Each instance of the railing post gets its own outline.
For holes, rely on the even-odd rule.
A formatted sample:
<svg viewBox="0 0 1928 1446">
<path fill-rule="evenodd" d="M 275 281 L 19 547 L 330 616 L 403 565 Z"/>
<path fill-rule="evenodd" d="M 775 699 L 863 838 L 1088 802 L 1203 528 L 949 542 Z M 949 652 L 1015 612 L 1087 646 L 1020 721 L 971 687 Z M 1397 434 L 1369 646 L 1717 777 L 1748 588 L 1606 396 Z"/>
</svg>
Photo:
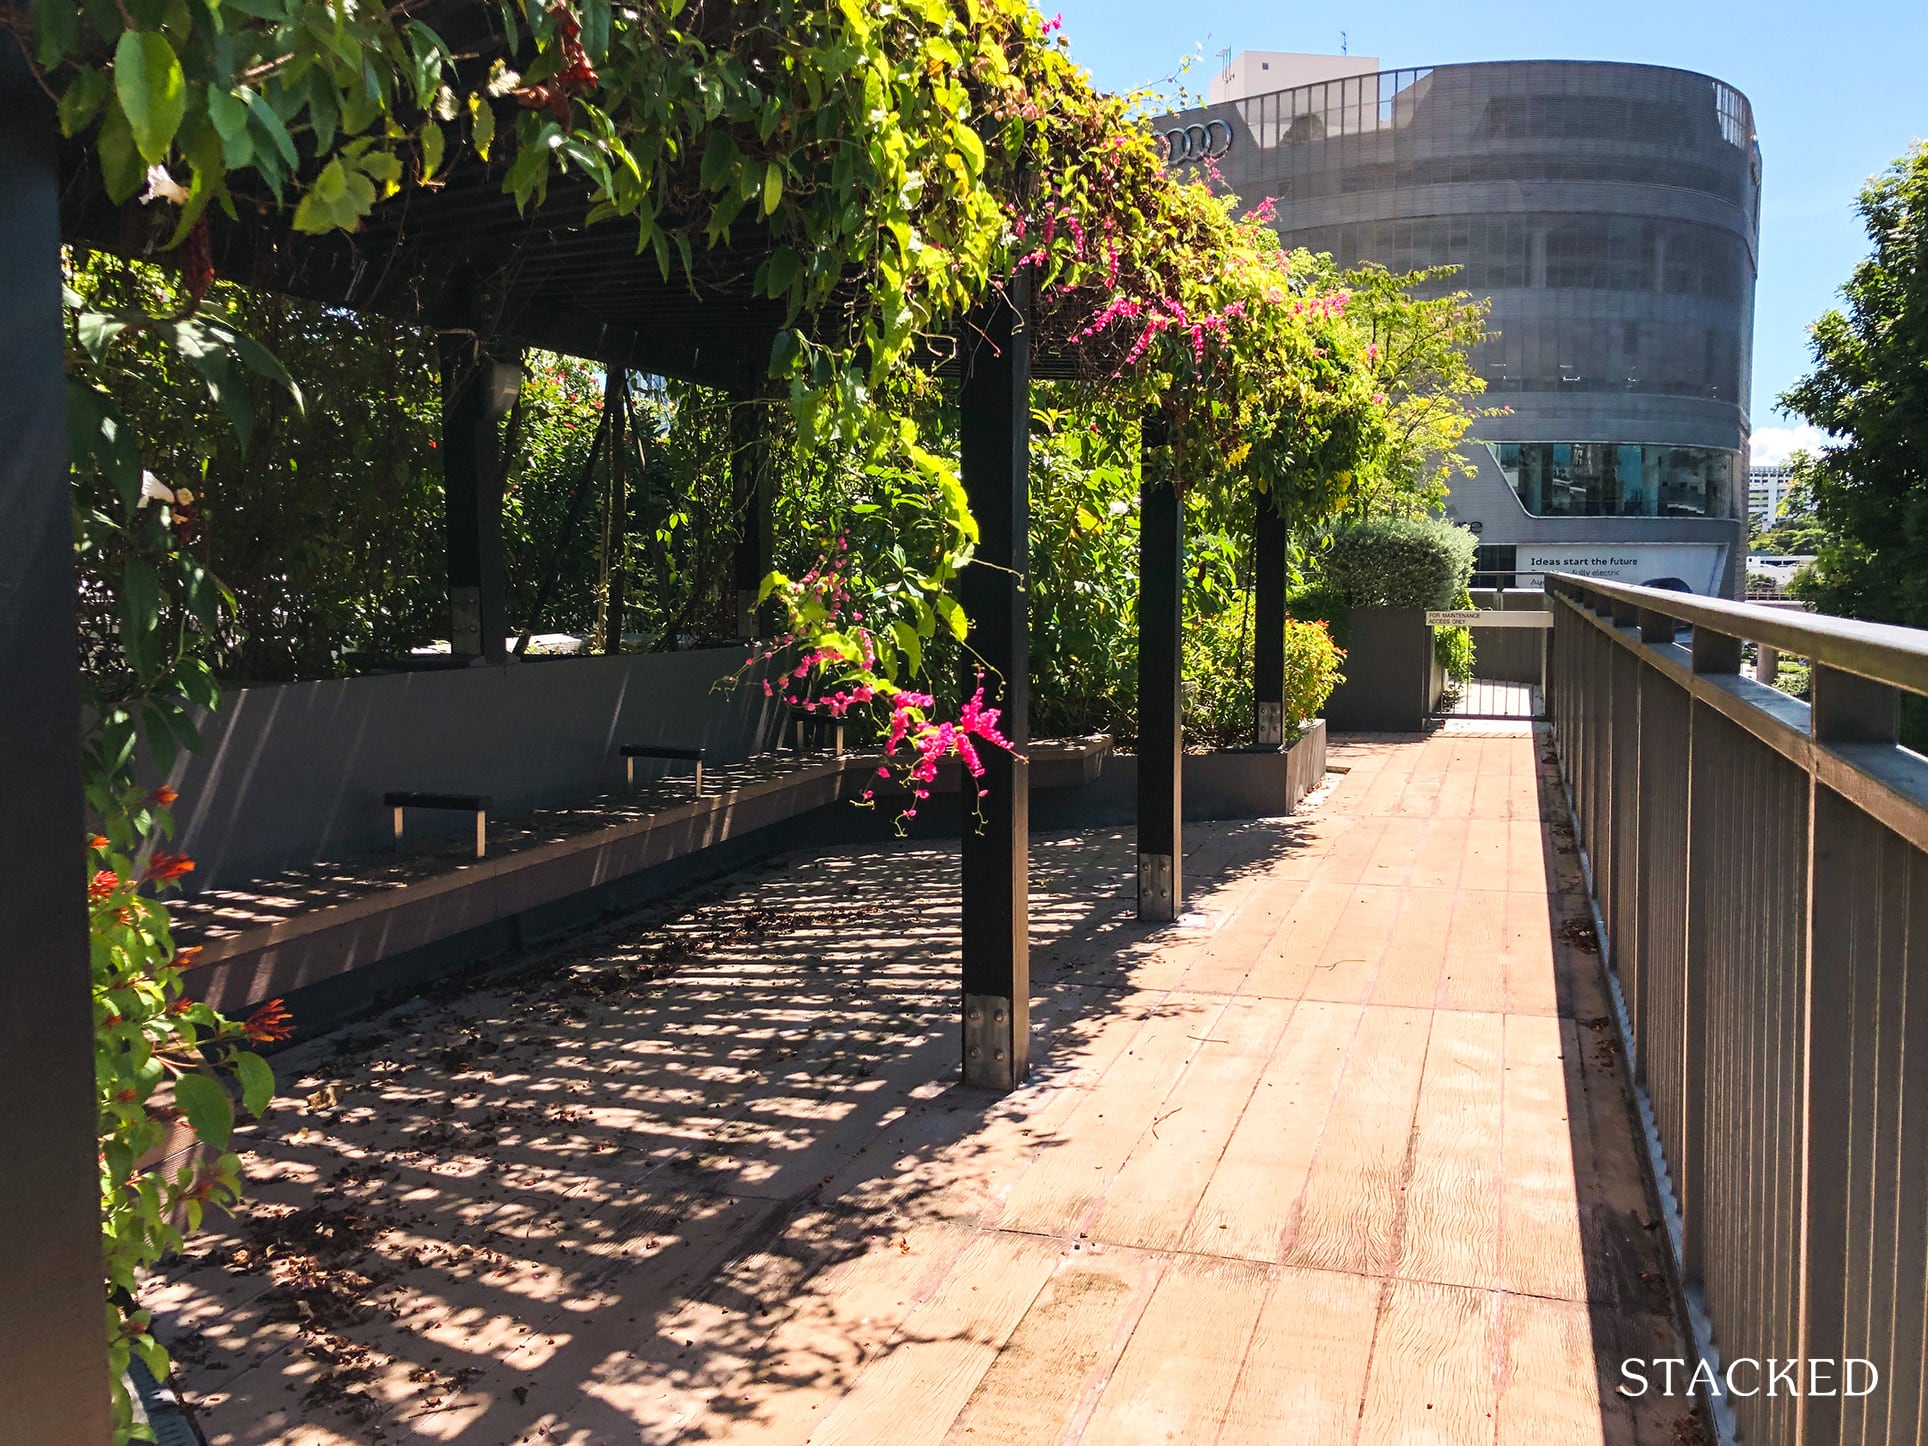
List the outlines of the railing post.
<svg viewBox="0 0 1928 1446">
<path fill-rule="evenodd" d="M 1028 462 L 1031 336 L 1028 273 L 1019 273 L 1006 295 L 986 308 L 960 391 L 961 474 L 968 500 L 981 532 L 974 563 L 960 572 L 959 589 L 977 652 L 990 671 L 984 679 L 987 699 L 996 702 L 1013 751 L 980 748 L 984 777 L 962 779 L 962 870 L 963 1078 L 966 1085 L 1008 1092 L 1022 1082 L 1029 1067 L 1028 869 L 1029 623 L 1027 587 L 1029 544 Z M 978 685 L 972 670 L 962 681 L 967 694 Z"/>
<path fill-rule="evenodd" d="M 1176 918 L 1182 896 L 1182 678 L 1181 673 L 1182 505 L 1171 470 L 1166 422 L 1153 414 L 1144 421 L 1141 487 L 1139 644 L 1138 917 L 1146 921 L 1169 921 Z"/>
<path fill-rule="evenodd" d="M 0 488 L 7 524 L 0 532 L 0 655 L 6 659 L 7 695 L 0 709 L 0 759 L 6 760 L 5 827 L 0 832 L 0 1096 L 0 1145 L 7 1163 L 0 1184 L 0 1421 L 8 1441 L 100 1446 L 111 1438 L 100 1226 L 96 1096 L 84 859 L 73 518 L 64 394 L 58 182 L 53 111 L 13 43 L 0 44 L 0 299 L 6 342 L 0 351 Z"/>
</svg>

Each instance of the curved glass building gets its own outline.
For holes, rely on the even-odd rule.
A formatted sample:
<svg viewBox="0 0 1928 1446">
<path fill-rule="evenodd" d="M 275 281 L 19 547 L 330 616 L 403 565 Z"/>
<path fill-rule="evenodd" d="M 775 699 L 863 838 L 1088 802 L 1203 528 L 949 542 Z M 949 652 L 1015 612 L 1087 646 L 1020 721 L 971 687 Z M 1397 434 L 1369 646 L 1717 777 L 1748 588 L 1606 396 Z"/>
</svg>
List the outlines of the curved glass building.
<svg viewBox="0 0 1928 1446">
<path fill-rule="evenodd" d="M 1749 387 L 1761 167 L 1749 103 L 1736 89 L 1704 75 L 1653 66 L 1586 62 L 1497 62 L 1369 73 L 1253 92 L 1256 86 L 1329 71 L 1333 58 L 1243 54 L 1213 83 L 1214 105 L 1176 119 L 1228 121 L 1234 140 L 1219 169 L 1247 203 L 1274 196 L 1285 243 L 1331 254 L 1343 266 L 1371 260 L 1398 271 L 1451 263 L 1463 268 L 1448 284 L 1492 299 L 1491 338 L 1474 355 L 1491 404 L 1511 411 L 1476 424 L 1478 475 L 1455 483 L 1449 511 L 1480 531 L 1485 583 L 1560 569 L 1643 582 L 1676 577 L 1698 592 L 1738 593 L 1744 559 Z"/>
</svg>

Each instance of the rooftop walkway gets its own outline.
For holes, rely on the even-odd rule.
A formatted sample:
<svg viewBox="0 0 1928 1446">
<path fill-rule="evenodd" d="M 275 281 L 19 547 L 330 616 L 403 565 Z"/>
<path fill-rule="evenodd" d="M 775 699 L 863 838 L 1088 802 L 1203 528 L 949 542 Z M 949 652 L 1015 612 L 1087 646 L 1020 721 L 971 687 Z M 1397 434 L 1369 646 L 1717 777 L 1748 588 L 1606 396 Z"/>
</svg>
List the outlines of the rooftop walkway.
<svg viewBox="0 0 1928 1446">
<path fill-rule="evenodd" d="M 305 1044 L 277 1061 L 293 1103 L 245 1136 L 255 1204 L 149 1289 L 211 1442 L 439 1442 L 1186 1443 L 1681 1443 L 1701 1439 L 1679 1403 L 1617 1394 L 1621 1357 L 1683 1355 L 1569 840 L 1539 738 L 1520 732 L 1340 744 L 1341 782 L 1304 818 L 1187 829 L 1191 916 L 1153 931 L 1133 919 L 1128 832 L 1088 833 L 1034 841 L 1036 1060 L 1030 1084 L 1002 1100 L 951 1087 L 956 1070 L 956 859 L 944 846 L 832 850 L 775 860 L 653 927 L 633 920 L 551 950 L 524 970 Z"/>
</svg>

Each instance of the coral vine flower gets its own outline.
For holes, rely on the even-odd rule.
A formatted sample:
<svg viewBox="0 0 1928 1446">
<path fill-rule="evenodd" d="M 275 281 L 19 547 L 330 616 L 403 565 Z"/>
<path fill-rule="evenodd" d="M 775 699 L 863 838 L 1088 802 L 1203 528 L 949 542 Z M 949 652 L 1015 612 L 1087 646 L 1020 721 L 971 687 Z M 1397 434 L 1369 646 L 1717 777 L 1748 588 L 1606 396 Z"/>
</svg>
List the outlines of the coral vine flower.
<svg viewBox="0 0 1928 1446">
<path fill-rule="evenodd" d="M 178 879 L 195 868 L 194 861 L 183 855 L 157 851 L 151 857 L 144 875 L 144 880 L 150 882 L 170 882 Z"/>
<path fill-rule="evenodd" d="M 249 1039 L 256 1043 L 268 1043 L 286 1040 L 292 1036 L 292 1018 L 285 1009 L 283 999 L 277 998 L 269 1001 L 258 1009 L 243 1022 L 243 1029 Z"/>
</svg>

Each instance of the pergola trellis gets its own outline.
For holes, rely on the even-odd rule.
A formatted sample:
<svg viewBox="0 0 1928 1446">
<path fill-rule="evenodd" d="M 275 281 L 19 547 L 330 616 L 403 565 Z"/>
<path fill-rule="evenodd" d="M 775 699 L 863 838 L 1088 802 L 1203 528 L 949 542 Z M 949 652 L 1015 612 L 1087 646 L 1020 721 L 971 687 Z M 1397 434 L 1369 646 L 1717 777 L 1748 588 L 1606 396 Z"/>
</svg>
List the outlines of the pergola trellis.
<svg viewBox="0 0 1928 1446">
<path fill-rule="evenodd" d="M 69 463 L 64 426 L 60 245 L 67 240 L 139 254 L 151 237 L 139 207 L 108 204 L 84 155 L 61 153 L 49 104 L 10 46 L 0 50 L 0 438 L 0 501 L 0 649 L 9 679 L 0 725 L 7 802 L 0 837 L 0 1098 L 7 1102 L 0 1134 L 12 1163 L 0 1183 L 0 1398 L 19 1440 L 105 1441 L 87 910 L 72 849 L 83 829 Z M 759 396 L 783 307 L 750 291 L 761 253 L 749 244 L 700 258 L 695 276 L 666 280 L 624 224 L 586 225 L 587 200 L 561 191 L 525 215 L 481 166 L 469 166 L 435 189 L 412 188 L 377 208 L 358 235 L 299 236 L 272 207 L 215 226 L 214 257 L 220 274 L 259 288 L 426 325 L 440 333 L 451 618 L 457 650 L 507 665 L 498 426 L 504 408 L 491 363 L 526 345 L 726 389 L 741 401 Z M 962 1071 L 965 1084 L 1009 1091 L 1028 1066 L 1028 444 L 1032 377 L 1073 375 L 1073 358 L 1038 345 L 1023 274 L 957 331 L 962 480 L 981 531 L 977 560 L 958 580 L 976 648 L 999 680 L 1013 755 L 987 749 L 981 821 L 965 829 L 962 847 Z M 1181 699 L 1182 497 L 1166 466 L 1143 468 L 1139 661 L 1139 915 L 1149 921 L 1174 919 L 1182 901 Z M 772 565 L 772 477 L 751 406 L 733 409 L 733 455 L 743 522 L 735 571 L 743 635 L 755 636 L 754 591 Z M 1284 525 L 1269 506 L 1258 507 L 1257 741 L 1276 746 L 1283 732 Z M 1144 423 L 1146 451 L 1164 445 L 1160 418 Z"/>
</svg>

